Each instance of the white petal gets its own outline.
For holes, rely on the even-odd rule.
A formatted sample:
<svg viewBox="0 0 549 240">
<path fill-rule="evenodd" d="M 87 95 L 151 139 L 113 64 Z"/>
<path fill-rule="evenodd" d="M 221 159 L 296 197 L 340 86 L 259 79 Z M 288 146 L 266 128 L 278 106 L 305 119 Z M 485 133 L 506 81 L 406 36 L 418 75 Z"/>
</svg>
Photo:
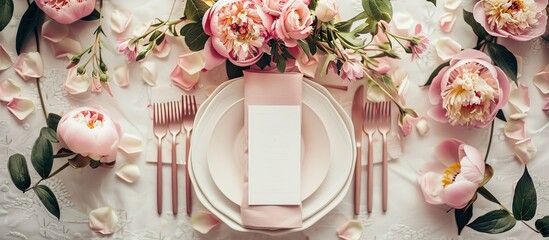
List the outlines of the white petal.
<svg viewBox="0 0 549 240">
<path fill-rule="evenodd" d="M 125 181 L 129 183 L 132 183 L 139 179 L 141 175 L 140 170 L 137 164 L 130 163 L 123 165 L 116 173 L 116 175 Z"/>
<path fill-rule="evenodd" d="M 154 62 L 145 62 L 145 61 L 141 63 L 142 74 L 142 78 L 145 82 L 151 86 L 156 86 L 157 79 L 156 70 L 156 63 Z"/>
<path fill-rule="evenodd" d="M 165 37 L 161 44 L 154 47 L 152 51 L 155 56 L 159 58 L 164 58 L 168 56 L 171 50 L 171 45 L 168 39 L 168 38 Z"/>
<path fill-rule="evenodd" d="M 54 20 L 47 20 L 42 26 L 42 37 L 54 43 L 55 43 L 59 42 L 65 38 L 70 34 L 69 29 L 67 25 L 61 24 Z"/>
<path fill-rule="evenodd" d="M 368 101 L 373 102 L 379 102 L 384 101 L 386 100 L 385 95 L 378 87 L 374 86 L 372 88 L 372 86 L 367 88 L 366 96 Z"/>
<path fill-rule="evenodd" d="M 119 149 L 129 154 L 138 153 L 142 151 L 143 146 L 142 139 L 136 136 L 128 134 L 124 134 L 120 140 Z"/>
<path fill-rule="evenodd" d="M 397 159 L 402 155 L 402 146 L 400 136 L 395 132 L 393 133 L 388 135 L 387 138 L 387 152 L 390 160 Z"/>
<path fill-rule="evenodd" d="M 407 30 L 412 28 L 414 23 L 414 20 L 412 15 L 405 13 L 398 12 L 393 15 L 393 19 L 392 23 L 394 23 L 396 28 L 400 30 Z"/>
<path fill-rule="evenodd" d="M 416 124 L 416 129 L 419 135 L 420 134 L 422 136 L 426 136 L 430 129 L 429 127 L 428 120 L 424 117 L 423 117 L 419 119 L 419 120 Z"/>
<path fill-rule="evenodd" d="M 435 46 L 437 53 L 441 60 L 446 61 L 452 58 L 458 53 L 461 51 L 461 46 L 459 43 L 452 39 L 447 37 L 442 37 L 436 42 Z"/>
<path fill-rule="evenodd" d="M 125 31 L 130 23 L 133 17 L 133 15 L 132 14 L 125 11 L 120 11 L 117 9 L 112 12 L 111 19 L 111 30 L 117 33 L 121 33 Z"/>
<path fill-rule="evenodd" d="M 533 82 L 536 87 L 544 94 L 549 94 L 549 65 L 546 65 L 544 68 L 533 77 Z"/>
<path fill-rule="evenodd" d="M 451 11 L 455 10 L 461 5 L 462 1 L 463 0 L 446 0 L 444 4 L 444 8 Z"/>
<path fill-rule="evenodd" d="M 71 38 L 67 37 L 68 38 L 65 38 L 59 42 L 51 43 L 52 50 L 53 54 L 56 58 L 61 58 L 80 54 L 82 51 L 81 43 Z"/>
<path fill-rule="evenodd" d="M 440 17 L 440 21 L 439 19 L 441 29 L 445 32 L 448 33 L 453 29 L 454 24 L 457 17 L 456 13 L 452 12 L 447 12 Z"/>
<path fill-rule="evenodd" d="M 13 98 L 19 96 L 21 91 L 21 88 L 17 85 L 11 79 L 7 79 L 7 80 L 0 81 L 0 101 L 6 102 L 10 102 Z"/>
<path fill-rule="evenodd" d="M 512 119 L 508 120 L 504 128 L 504 135 L 508 138 L 514 140 L 521 140 L 525 138 L 525 132 L 524 128 L 525 122 L 522 120 L 510 120 Z"/>
<path fill-rule="evenodd" d="M 119 86 L 122 87 L 128 86 L 129 84 L 129 69 L 127 64 L 123 64 L 114 68 L 113 78 L 115 83 Z"/>
<path fill-rule="evenodd" d="M 343 225 L 337 229 L 337 234 L 340 239 L 349 240 L 358 240 L 362 234 L 363 228 L 364 228 L 362 224 L 359 220 L 349 220 Z"/>
<path fill-rule="evenodd" d="M 2 44 L 0 42 L 0 71 L 7 69 L 13 64 L 13 62 L 11 58 L 7 52 Z"/>
<path fill-rule="evenodd" d="M 91 80 L 89 76 L 85 74 L 81 75 L 77 75 L 76 72 L 77 74 L 76 68 L 71 68 L 68 72 L 67 78 L 64 85 L 66 91 L 70 94 L 80 94 L 86 92 L 89 88 L 91 84 Z"/>
<path fill-rule="evenodd" d="M 527 86 L 523 84 L 520 84 L 518 88 L 514 84 L 510 84 L 512 89 L 509 96 L 509 103 L 511 106 L 512 111 L 511 115 L 513 119 L 522 118 L 529 112 L 530 108 L 530 100 Z"/>
<path fill-rule="evenodd" d="M 26 53 L 23 53 L 18 56 L 15 63 L 15 71 L 26 81 L 34 78 L 38 78 L 43 76 L 43 66 L 41 57 L 38 52 L 30 52 Z"/>
<path fill-rule="evenodd" d="M 89 214 L 89 226 L 92 231 L 101 233 L 102 234 L 112 234 L 118 222 L 118 217 L 110 207 L 103 207 L 92 210 Z"/>
<path fill-rule="evenodd" d="M 193 211 L 190 221 L 191 225 L 193 229 L 203 234 L 207 233 L 213 228 L 220 224 L 220 221 L 212 214 L 208 212 L 204 211 L 195 211 L 194 213 Z"/>
<path fill-rule="evenodd" d="M 529 138 L 516 142 L 514 148 L 514 152 L 517 157 L 522 163 L 527 164 L 529 160 L 531 160 L 536 155 L 537 149 L 530 138 Z"/>
<path fill-rule="evenodd" d="M 34 111 L 35 107 L 33 101 L 29 99 L 23 98 L 14 97 L 7 105 L 7 107 L 11 113 L 15 115 L 19 120 L 23 120 L 24 119 Z"/>
</svg>

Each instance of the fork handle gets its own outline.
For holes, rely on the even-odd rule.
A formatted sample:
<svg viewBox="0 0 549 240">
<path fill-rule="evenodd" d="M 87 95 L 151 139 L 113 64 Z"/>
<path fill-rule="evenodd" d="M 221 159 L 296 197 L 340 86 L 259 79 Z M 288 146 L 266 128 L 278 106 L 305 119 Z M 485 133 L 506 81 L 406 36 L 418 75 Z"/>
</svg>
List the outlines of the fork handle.
<svg viewBox="0 0 549 240">
<path fill-rule="evenodd" d="M 382 134 L 383 145 L 382 166 L 382 208 L 383 212 L 387 212 L 388 198 L 388 169 L 387 148 L 387 138 L 386 134 Z"/>
<path fill-rule="evenodd" d="M 190 142 L 192 131 L 193 130 L 189 131 L 186 131 L 186 162 L 185 169 L 186 175 L 185 179 L 186 197 L 186 209 L 187 215 L 191 216 L 192 210 L 192 197 L 191 192 L 192 194 L 191 183 L 189 173 L 189 164 L 190 158 L 189 160 L 190 146 Z"/>
<path fill-rule="evenodd" d="M 157 157 L 157 211 L 160 216 L 162 212 L 162 138 L 158 137 Z"/>
<path fill-rule="evenodd" d="M 362 155 L 361 151 L 362 149 L 361 144 L 362 143 L 358 142 L 357 143 L 356 149 L 357 153 L 355 165 L 355 172 L 354 193 L 354 214 L 359 216 L 360 208 L 361 185 L 361 168 L 362 164 L 361 163 Z"/>
<path fill-rule="evenodd" d="M 371 214 L 373 207 L 373 143 L 372 134 L 368 134 L 368 155 L 367 176 L 367 212 Z"/>
<path fill-rule="evenodd" d="M 177 168 L 176 147 L 176 134 L 173 134 L 172 147 L 172 163 L 171 161 L 172 179 L 172 210 L 174 215 L 177 215 L 178 211 L 178 175 Z"/>
</svg>

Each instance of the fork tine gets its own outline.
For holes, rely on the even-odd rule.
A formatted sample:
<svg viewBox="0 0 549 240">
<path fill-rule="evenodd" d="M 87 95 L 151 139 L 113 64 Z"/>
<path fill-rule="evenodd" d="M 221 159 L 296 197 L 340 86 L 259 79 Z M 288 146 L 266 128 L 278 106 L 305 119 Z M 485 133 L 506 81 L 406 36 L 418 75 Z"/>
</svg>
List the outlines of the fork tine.
<svg viewBox="0 0 549 240">
<path fill-rule="evenodd" d="M 195 115 L 197 111 L 197 104 L 195 96 L 194 95 L 192 96 L 193 110 L 192 115 Z"/>
</svg>

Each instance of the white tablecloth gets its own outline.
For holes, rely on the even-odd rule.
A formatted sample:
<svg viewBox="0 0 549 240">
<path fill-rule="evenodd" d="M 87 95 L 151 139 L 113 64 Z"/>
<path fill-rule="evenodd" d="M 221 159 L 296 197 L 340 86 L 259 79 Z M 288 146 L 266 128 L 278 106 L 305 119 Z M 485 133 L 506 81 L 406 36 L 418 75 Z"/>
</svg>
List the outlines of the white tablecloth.
<svg viewBox="0 0 549 240">
<path fill-rule="evenodd" d="M 443 239 L 458 238 L 453 213 L 446 207 L 426 204 L 416 181 L 418 170 L 426 162 L 433 161 L 433 147 L 443 139 L 450 137 L 458 138 L 484 152 L 487 145 L 489 129 L 471 129 L 453 128 L 430 121 L 431 132 L 423 138 L 416 133 L 402 140 L 404 154 L 389 165 L 389 211 L 384 214 L 381 210 L 381 184 L 375 184 L 374 212 L 370 215 L 365 213 L 365 195 L 361 214 L 357 217 L 352 216 L 352 190 L 339 206 L 306 231 L 289 235 L 276 237 L 235 232 L 223 224 L 204 235 L 193 230 L 184 211 L 184 168 L 180 167 L 180 213 L 175 217 L 166 210 L 160 217 L 156 212 L 156 165 L 146 162 L 146 151 L 134 157 L 119 153 L 118 162 L 114 169 L 67 169 L 46 183 L 56 193 L 61 209 L 61 220 L 52 219 L 32 192 L 22 193 L 11 182 L 7 169 L 8 156 L 20 152 L 29 158 L 32 145 L 45 121 L 42 115 L 36 88 L 32 81 L 26 82 L 17 76 L 13 68 L 0 72 L 0 80 L 10 78 L 23 87 L 22 96 L 33 100 L 38 108 L 26 119 L 20 122 L 8 111 L 5 104 L 0 105 L 0 239 L 86 239 L 95 238 L 134 239 L 337 239 L 336 229 L 350 219 L 357 218 L 365 226 L 361 239 Z M 144 142 L 153 141 L 152 124 L 148 117 L 150 96 L 154 89 L 141 80 L 139 63 L 130 64 L 130 86 L 123 88 L 112 83 L 114 98 L 105 93 L 74 97 L 67 94 L 63 88 L 66 75 L 67 60 L 54 59 L 48 43 L 42 40 L 41 53 L 45 67 L 45 75 L 41 81 L 48 111 L 56 113 L 78 106 L 100 106 L 108 110 L 122 125 L 125 132 L 142 138 Z M 528 165 L 538 193 L 538 210 L 535 219 L 549 213 L 549 177 L 547 173 L 549 152 L 547 135 L 548 117 L 541 110 L 544 96 L 532 85 L 532 76 L 543 66 L 549 63 L 549 43 L 540 39 L 524 42 L 513 42 L 502 39 L 501 42 L 522 59 L 522 76 L 519 80 L 528 86 L 532 105 L 526 120 L 526 134 L 532 138 L 538 149 L 537 155 Z M 126 35 L 157 17 L 161 19 L 167 18 L 172 2 L 167 0 L 157 1 L 136 0 L 132 1 L 104 1 L 106 39 L 105 60 L 111 69 L 125 63 L 124 57 L 115 53 L 115 39 L 119 36 L 110 30 L 109 19 L 114 9 L 129 11 L 135 16 Z M 474 46 L 477 38 L 462 19 L 461 8 L 454 29 L 447 35 L 438 27 L 438 19 L 445 11 L 443 7 L 444 0 L 439 0 L 437 8 L 424 0 L 393 0 L 395 14 L 410 14 L 416 23 L 422 23 L 431 43 L 443 36 L 448 36 L 460 42 L 465 49 Z M 521 176 L 523 169 L 505 141 L 502 130 L 504 123 L 496 119 L 494 140 L 489 161 L 496 173 L 486 187 L 505 205 L 511 207 L 514 182 Z M 424 116 L 430 105 L 426 96 L 428 89 L 419 87 L 440 62 L 432 44 L 420 58 L 411 64 L 407 55 L 400 65 L 408 71 L 411 84 L 406 98 L 409 104 Z M 119 222 L 113 235 L 105 236 L 91 232 L 88 226 L 88 214 L 92 209 L 110 205 L 119 217 Z M 542 238 L 520 223 L 510 231 L 499 235 L 487 235 L 465 228 L 459 239 L 537 239 Z M 168 58 L 160 59 L 150 56 L 145 60 L 156 62 L 159 86 L 170 84 L 169 74 L 176 64 L 178 56 L 186 51 L 181 44 L 171 43 L 174 47 Z M 26 6 L 25 1 L 15 1 L 15 16 L 5 30 L 0 33 L 0 41 L 15 60 L 15 35 L 18 23 Z M 202 79 L 192 93 L 202 102 L 207 97 L 206 92 L 226 79 L 223 67 L 201 75 Z M 129 184 L 115 176 L 115 170 L 127 161 L 135 161 L 143 174 L 137 182 Z M 78 22 L 71 25 L 71 29 L 84 48 L 91 43 L 92 33 L 97 22 Z M 343 19 L 353 16 L 361 9 L 361 0 L 339 1 Z M 330 90 L 349 113 L 353 91 Z M 473 219 L 491 210 L 496 210 L 497 206 L 481 198 L 475 205 Z M 164 209 L 171 209 L 169 185 L 169 166 L 164 167 Z M 333 75 L 316 80 L 323 83 L 346 85 Z M 177 1 L 174 16 L 182 16 L 183 2 Z M 375 179 L 380 179 L 381 166 L 375 165 Z M 462 7 L 471 10 L 473 3 L 466 0 Z M 195 198 L 195 212 L 204 209 Z M 176 89 L 175 99 L 185 92 Z M 26 51 L 34 50 L 34 46 L 31 41 Z M 34 183 L 38 176 L 30 169 Z M 349 89 L 354 90 L 358 83 L 351 83 Z M 55 162 L 54 169 L 63 163 Z"/>
</svg>

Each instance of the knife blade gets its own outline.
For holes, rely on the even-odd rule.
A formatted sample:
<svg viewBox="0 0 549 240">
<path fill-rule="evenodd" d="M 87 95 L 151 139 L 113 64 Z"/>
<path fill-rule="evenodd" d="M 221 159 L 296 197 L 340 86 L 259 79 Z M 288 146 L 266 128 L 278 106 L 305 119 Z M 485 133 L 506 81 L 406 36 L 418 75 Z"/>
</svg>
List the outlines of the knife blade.
<svg viewBox="0 0 549 240">
<path fill-rule="evenodd" d="M 361 176 L 362 142 L 363 108 L 364 88 L 361 84 L 356 90 L 353 98 L 352 107 L 352 115 L 351 117 L 354 129 L 356 148 L 357 153 L 356 156 L 355 166 L 354 187 L 354 214 L 358 215 L 360 211 L 361 182 Z"/>
</svg>

